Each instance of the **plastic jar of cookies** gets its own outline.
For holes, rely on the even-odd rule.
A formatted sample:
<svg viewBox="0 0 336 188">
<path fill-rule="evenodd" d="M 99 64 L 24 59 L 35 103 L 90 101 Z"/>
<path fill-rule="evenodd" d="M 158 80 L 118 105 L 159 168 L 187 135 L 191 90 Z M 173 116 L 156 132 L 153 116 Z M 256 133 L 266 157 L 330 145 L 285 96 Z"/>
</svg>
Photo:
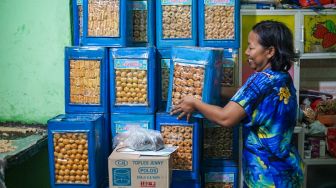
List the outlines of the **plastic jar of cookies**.
<svg viewBox="0 0 336 188">
<path fill-rule="evenodd" d="M 155 65 L 155 49 L 152 47 L 145 48 L 139 47 L 135 48 L 118 48 L 110 49 L 110 54 L 112 58 L 110 61 L 111 87 L 110 93 L 111 95 L 111 110 L 113 113 L 128 112 L 141 113 L 154 112 L 156 108 L 156 103 L 154 94 L 156 90 L 155 79 L 156 70 Z"/>
<path fill-rule="evenodd" d="M 187 96 L 191 96 L 206 103 L 213 104 L 219 104 L 220 100 L 219 96 L 220 92 L 221 72 L 223 60 L 223 49 L 219 48 L 184 47 L 172 47 L 172 59 L 170 76 L 171 80 L 169 88 L 167 106 L 166 112 L 170 112 L 172 108 L 180 103 L 183 98 Z M 204 116 L 196 111 L 193 116 L 198 117 L 202 117 Z"/>
<path fill-rule="evenodd" d="M 227 87 L 234 87 L 236 84 L 237 78 L 235 77 L 236 75 L 236 69 L 239 62 L 238 61 L 238 50 L 229 48 L 224 50 L 224 58 L 222 76 L 222 86 Z"/>
<path fill-rule="evenodd" d="M 198 15 L 200 19 L 199 24 L 200 24 L 199 39 L 200 46 L 205 46 L 239 48 L 239 37 L 235 35 L 239 35 L 239 11 L 238 0 L 229 0 L 231 1 L 223 0 L 200 0 Z"/>
<path fill-rule="evenodd" d="M 132 10 L 133 36 L 133 41 L 136 42 L 147 42 L 147 38 L 148 30 L 147 32 L 148 24 L 148 14 L 147 1 L 132 1 Z"/>
<path fill-rule="evenodd" d="M 129 14 L 131 7 L 128 0 L 89 0 L 83 0 L 83 33 L 82 44 L 86 46 L 112 46 L 123 47 L 127 46 L 130 30 L 131 17 Z"/>
<path fill-rule="evenodd" d="M 199 118 L 191 118 L 189 122 L 184 119 L 178 120 L 176 116 L 172 116 L 167 113 L 161 112 L 156 114 L 156 129 L 161 132 L 164 142 L 167 145 L 178 147 L 176 151 L 171 155 L 173 166 L 173 177 L 190 177 L 194 179 L 200 178 L 199 177 L 201 166 L 201 139 L 202 120 Z"/>
<path fill-rule="evenodd" d="M 107 143 L 104 147 L 103 144 L 104 137 L 103 132 L 104 116 L 100 114 L 63 114 L 48 120 L 48 143 L 50 174 L 52 182 L 51 184 L 61 184 L 66 186 L 73 185 L 82 185 L 98 187 L 106 175 L 107 167 L 103 163 L 95 161 L 101 161 L 107 158 L 107 152 L 110 147 Z"/>
<path fill-rule="evenodd" d="M 108 83 L 107 74 L 107 58 L 108 52 L 106 48 L 98 47 L 66 47 L 65 50 L 65 111 L 68 113 L 76 113 L 80 112 L 87 113 L 95 112 L 106 113 L 107 109 L 108 93 L 106 88 Z"/>
<path fill-rule="evenodd" d="M 161 59 L 161 86 L 162 90 L 161 93 L 162 97 L 162 101 L 167 101 L 168 92 L 169 82 L 170 63 L 170 59 Z"/>
<path fill-rule="evenodd" d="M 196 8 L 197 4 L 197 0 L 182 0 L 184 1 L 169 0 L 161 1 L 161 0 L 157 2 L 156 10 L 157 40 L 156 46 L 159 48 L 163 48 L 182 45 L 188 45 L 193 46 L 197 45 L 197 10 Z"/>
</svg>

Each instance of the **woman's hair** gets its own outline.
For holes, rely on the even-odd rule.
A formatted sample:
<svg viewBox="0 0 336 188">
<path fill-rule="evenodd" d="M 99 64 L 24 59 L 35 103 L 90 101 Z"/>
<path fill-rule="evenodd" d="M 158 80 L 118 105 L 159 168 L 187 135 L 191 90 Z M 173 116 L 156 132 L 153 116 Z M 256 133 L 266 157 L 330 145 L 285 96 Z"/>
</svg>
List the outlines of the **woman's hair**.
<svg viewBox="0 0 336 188">
<path fill-rule="evenodd" d="M 265 48 L 274 47 L 275 51 L 274 56 L 270 60 L 272 70 L 279 71 L 288 71 L 291 67 L 293 58 L 295 57 L 292 33 L 286 25 L 280 22 L 268 20 L 266 21 L 262 21 L 256 24 L 251 30 L 256 33 L 259 37 L 259 43 Z"/>
</svg>

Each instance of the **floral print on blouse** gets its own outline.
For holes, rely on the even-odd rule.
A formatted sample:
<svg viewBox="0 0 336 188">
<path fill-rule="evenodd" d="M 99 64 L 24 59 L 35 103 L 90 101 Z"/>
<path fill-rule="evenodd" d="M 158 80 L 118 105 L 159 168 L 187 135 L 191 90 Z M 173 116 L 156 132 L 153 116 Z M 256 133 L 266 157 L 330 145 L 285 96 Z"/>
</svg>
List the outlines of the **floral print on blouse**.
<svg viewBox="0 0 336 188">
<path fill-rule="evenodd" d="M 237 103 L 243 107 L 247 115 L 243 122 L 243 159 L 244 187 L 251 187 L 253 188 L 266 187 L 292 188 L 301 187 L 303 180 L 303 164 L 297 150 L 291 143 L 294 128 L 296 124 L 297 104 L 296 92 L 291 78 L 289 74 L 285 72 L 273 71 L 267 68 L 267 70 L 253 74 L 231 100 Z"/>
</svg>

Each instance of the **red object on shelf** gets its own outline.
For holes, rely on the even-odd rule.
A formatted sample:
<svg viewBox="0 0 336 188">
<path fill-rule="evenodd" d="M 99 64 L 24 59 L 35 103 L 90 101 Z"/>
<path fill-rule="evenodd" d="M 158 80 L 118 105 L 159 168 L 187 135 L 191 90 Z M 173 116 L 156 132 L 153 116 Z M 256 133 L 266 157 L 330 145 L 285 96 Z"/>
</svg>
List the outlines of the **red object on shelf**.
<svg viewBox="0 0 336 188">
<path fill-rule="evenodd" d="M 332 4 L 334 0 L 299 0 L 300 5 L 303 7 L 307 7 L 321 5 Z"/>
<path fill-rule="evenodd" d="M 316 108 L 319 103 L 321 100 L 322 99 L 317 99 L 313 101 L 310 106 L 311 106 L 311 107 L 315 112 L 316 110 Z"/>
<path fill-rule="evenodd" d="M 332 0 L 299 0 L 300 5 L 303 7 L 307 7 L 321 5 L 325 5 L 334 3 L 334 1 Z"/>
<path fill-rule="evenodd" d="M 327 144 L 327 149 L 332 156 L 336 157 L 336 127 L 330 127 L 328 128 L 327 129 L 327 134 L 326 132 L 327 138 L 326 136 Z"/>
</svg>

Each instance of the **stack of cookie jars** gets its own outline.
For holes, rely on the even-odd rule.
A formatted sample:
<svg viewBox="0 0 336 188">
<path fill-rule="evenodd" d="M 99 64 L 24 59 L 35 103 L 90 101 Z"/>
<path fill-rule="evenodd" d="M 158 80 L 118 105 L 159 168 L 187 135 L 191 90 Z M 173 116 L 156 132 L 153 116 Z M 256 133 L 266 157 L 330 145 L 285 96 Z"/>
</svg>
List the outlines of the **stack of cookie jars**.
<svg viewBox="0 0 336 188">
<path fill-rule="evenodd" d="M 205 183 L 205 187 L 238 187 L 239 165 L 239 126 L 236 126 L 232 128 L 228 128 L 222 127 L 204 118 L 203 125 L 204 123 L 203 140 L 203 161 L 204 161 L 202 169 Z M 237 64 L 238 66 L 238 50 L 230 49 L 224 49 L 224 58 L 221 79 L 221 102 L 220 106 L 224 106 L 230 99 L 230 91 L 234 90 L 238 83 L 237 77 L 238 73 Z"/>
<path fill-rule="evenodd" d="M 111 143 L 112 139 L 111 134 L 110 116 L 109 75 L 109 49 L 112 47 L 126 47 L 129 42 L 128 31 L 128 20 L 131 7 L 127 5 L 130 1 L 123 1 L 115 0 L 111 1 L 99 0 L 79 0 L 77 1 L 72 1 L 72 10 L 73 46 L 65 48 L 64 68 L 65 92 L 65 114 L 57 116 L 49 121 L 49 157 L 50 165 L 51 187 L 104 187 L 108 186 L 108 157 L 111 152 Z"/>
<path fill-rule="evenodd" d="M 66 115 L 80 116 L 89 115 L 102 115 L 102 120 L 102 137 L 103 145 L 101 149 L 91 148 L 87 152 L 103 153 L 103 162 L 107 164 L 107 157 L 111 151 L 113 137 L 120 133 L 125 131 L 128 125 L 136 125 L 141 127 L 160 130 L 166 143 L 179 147 L 173 158 L 174 171 L 172 181 L 173 187 L 200 187 L 208 181 L 205 177 L 214 172 L 224 173 L 224 168 L 214 169 L 215 164 L 235 164 L 221 161 L 235 161 L 236 155 L 236 131 L 231 129 L 227 131 L 218 131 L 216 126 L 203 126 L 212 124 L 200 114 L 196 112 L 189 123 L 185 119 L 179 120 L 169 114 L 172 107 L 177 104 L 184 96 L 191 95 L 207 103 L 217 105 L 225 103 L 221 99 L 220 92 L 225 93 L 226 89 L 237 86 L 238 68 L 236 61 L 237 53 L 239 46 L 239 6 L 238 1 L 204 0 L 162 0 L 158 1 L 150 0 L 128 0 L 124 1 L 116 0 L 109 1 L 103 0 L 72 0 L 73 20 L 73 47 L 67 47 L 65 51 L 65 109 Z M 209 151 L 215 146 L 208 146 L 209 136 L 216 137 L 225 136 L 219 141 L 233 144 L 223 144 L 223 157 L 217 157 Z M 67 179 L 56 184 L 56 178 L 59 174 L 52 160 L 55 172 L 51 183 L 53 187 L 64 186 L 76 187 L 77 183 L 69 183 Z M 85 118 L 64 117 L 64 121 L 55 121 L 55 124 L 62 124 L 66 121 L 90 124 L 96 121 Z M 201 165 L 204 160 L 214 165 Z M 90 182 L 99 182 L 91 179 L 96 176 L 90 175 Z M 78 183 L 82 186 L 100 186 Z M 50 143 L 51 147 L 56 147 L 55 143 Z M 107 171 L 107 165 L 101 168 Z M 90 129 L 86 132 L 94 132 Z"/>
<path fill-rule="evenodd" d="M 200 0 L 198 5 L 199 23 L 199 46 L 216 47 L 224 48 L 224 60 L 222 72 L 221 87 L 221 106 L 225 105 L 230 98 L 228 93 L 229 93 L 237 87 L 239 82 L 238 68 L 238 53 L 240 45 L 240 15 L 239 17 L 240 8 L 239 1 L 235 0 Z M 204 120 L 204 152 L 203 154 L 204 160 L 202 171 L 204 179 L 205 187 L 238 187 L 238 135 L 239 133 L 238 128 L 224 128 L 214 124 L 208 120 Z"/>
<path fill-rule="evenodd" d="M 195 47 L 173 47 L 172 49 L 169 73 L 169 81 L 168 94 L 166 108 L 166 112 L 157 113 L 156 118 L 156 128 L 162 133 L 165 143 L 171 145 L 178 146 L 178 150 L 173 156 L 173 187 L 183 187 L 187 186 L 196 187 L 202 187 L 201 159 L 202 153 L 202 143 L 203 115 L 196 112 L 189 122 L 184 119 L 178 120 L 176 116 L 171 116 L 169 113 L 174 106 L 180 102 L 183 97 L 190 95 L 203 101 L 210 104 L 219 104 L 221 69 L 223 61 L 223 49 L 219 48 Z"/>
<path fill-rule="evenodd" d="M 65 72 L 65 110 L 66 114 L 60 115 L 48 121 L 49 151 L 49 158 L 51 182 L 51 187 L 100 187 L 107 183 L 107 159 L 110 152 L 110 146 L 109 111 L 108 107 L 109 101 L 107 86 L 108 82 L 108 52 L 106 48 L 102 47 L 81 47 L 66 47 L 64 64 Z"/>
<path fill-rule="evenodd" d="M 129 47 L 127 48 L 114 48 L 110 49 L 110 77 L 114 79 L 110 79 L 110 97 L 111 101 L 110 106 L 111 112 L 111 119 L 112 135 L 113 137 L 120 133 L 125 132 L 128 125 L 136 125 L 144 128 L 151 129 L 155 129 L 155 113 L 157 109 L 156 88 L 157 85 L 156 80 L 156 49 L 153 47 Z"/>
</svg>

